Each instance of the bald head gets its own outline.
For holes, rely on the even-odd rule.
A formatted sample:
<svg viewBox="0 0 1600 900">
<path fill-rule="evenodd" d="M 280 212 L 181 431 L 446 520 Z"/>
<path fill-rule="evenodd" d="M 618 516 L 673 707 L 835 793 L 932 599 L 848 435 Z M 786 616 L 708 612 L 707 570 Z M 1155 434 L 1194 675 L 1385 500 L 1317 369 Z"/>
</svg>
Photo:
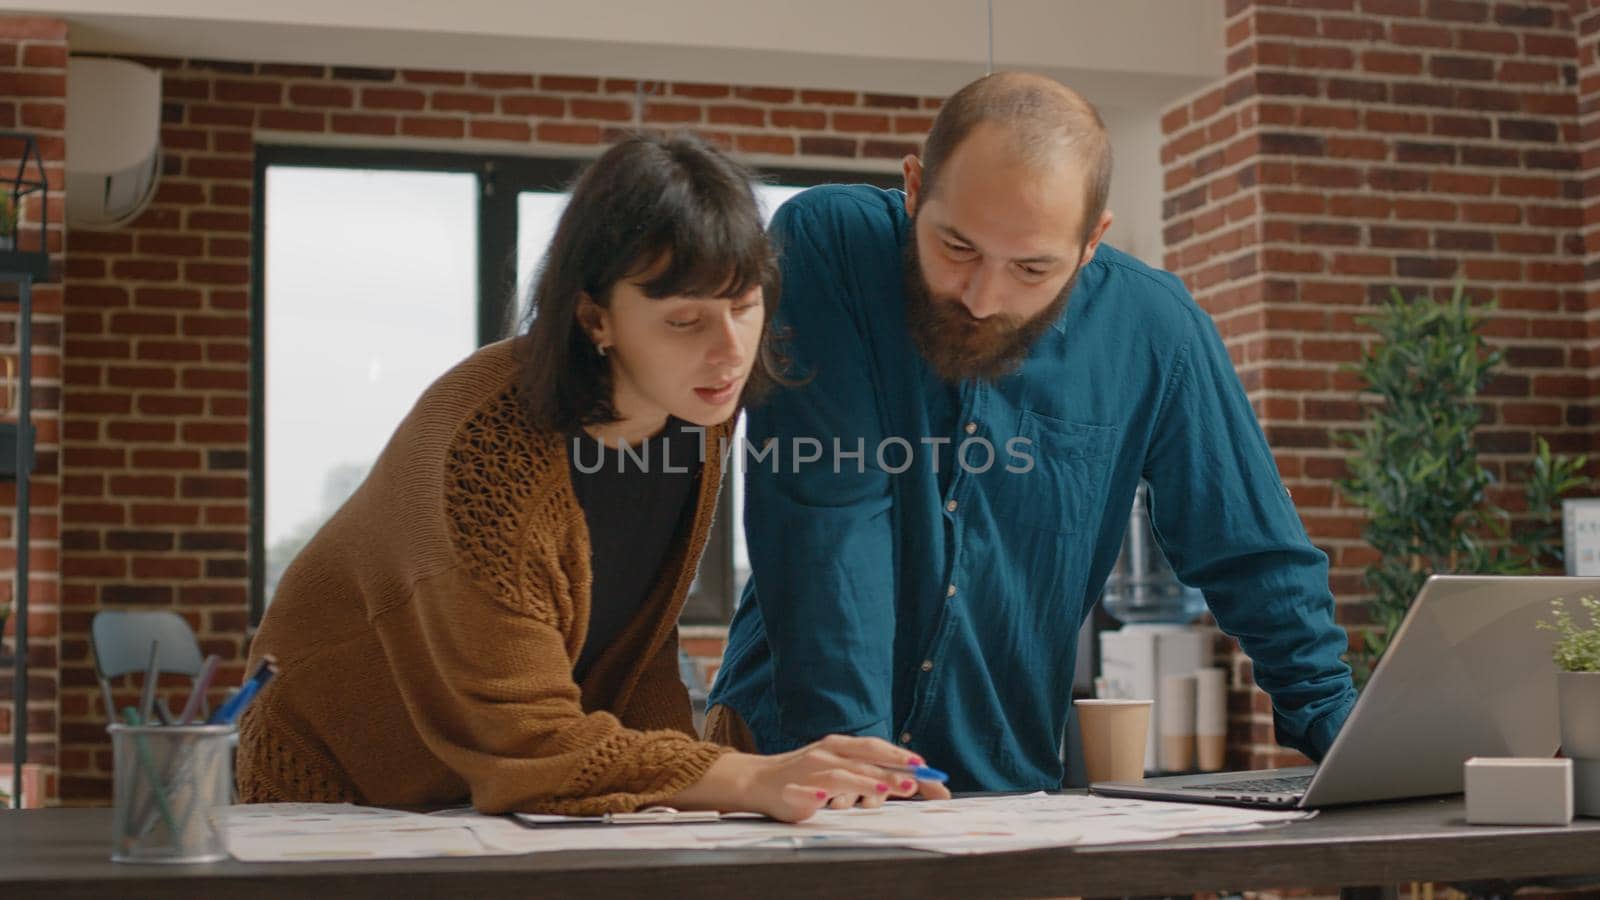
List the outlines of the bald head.
<svg viewBox="0 0 1600 900">
<path fill-rule="evenodd" d="M 943 104 L 927 137 L 922 157 L 921 196 L 932 197 L 938 188 L 940 170 L 966 138 L 981 125 L 994 125 L 1005 138 L 1005 147 L 1016 163 L 1033 169 L 1067 164 L 1083 172 L 1085 188 L 1084 234 L 1092 230 L 1106 207 L 1112 171 L 1112 152 L 1104 124 L 1094 106 L 1079 93 L 1047 77 L 1025 72 L 1007 72 L 988 75 L 963 87 Z"/>
</svg>

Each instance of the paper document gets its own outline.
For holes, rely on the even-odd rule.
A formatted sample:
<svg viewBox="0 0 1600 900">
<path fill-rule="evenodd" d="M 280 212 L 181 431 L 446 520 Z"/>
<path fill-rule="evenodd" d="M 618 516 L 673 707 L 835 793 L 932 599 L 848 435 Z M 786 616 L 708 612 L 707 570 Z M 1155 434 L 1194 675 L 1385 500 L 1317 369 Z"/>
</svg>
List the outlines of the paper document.
<svg viewBox="0 0 1600 900">
<path fill-rule="evenodd" d="M 513 814 L 513 818 L 521 824 L 529 826 L 600 824 L 616 825 L 635 824 L 684 824 L 698 822 L 715 822 L 737 817 L 752 818 L 764 818 L 755 814 L 733 813 L 722 814 L 715 811 L 678 810 L 670 807 L 657 806 L 643 809 L 635 812 L 609 813 L 597 816 L 567 816 L 551 814 L 519 813 Z"/>
<path fill-rule="evenodd" d="M 346 804 L 279 803 L 239 805 L 215 808 L 210 814 L 214 825 L 221 833 L 228 852 L 240 861 L 257 862 L 489 855 L 500 852 L 484 846 L 461 818 L 442 819 L 420 814 Z"/>
<path fill-rule="evenodd" d="M 823 810 L 804 823 L 786 824 L 749 816 L 725 816 L 710 822 L 682 821 L 675 824 L 607 824 L 600 827 L 561 827 L 584 821 L 565 817 L 532 817 L 532 828 L 515 818 L 455 811 L 433 816 L 343 805 L 275 804 L 222 808 L 213 813 L 233 856 L 248 861 L 513 854 L 562 851 L 672 849 L 736 850 L 740 848 L 901 847 L 950 854 L 979 854 L 1062 846 L 1078 846 L 1157 841 L 1189 834 L 1247 831 L 1311 818 L 1312 812 L 1263 810 L 1066 794 L 1040 794 L 890 803 L 878 809 Z"/>
</svg>

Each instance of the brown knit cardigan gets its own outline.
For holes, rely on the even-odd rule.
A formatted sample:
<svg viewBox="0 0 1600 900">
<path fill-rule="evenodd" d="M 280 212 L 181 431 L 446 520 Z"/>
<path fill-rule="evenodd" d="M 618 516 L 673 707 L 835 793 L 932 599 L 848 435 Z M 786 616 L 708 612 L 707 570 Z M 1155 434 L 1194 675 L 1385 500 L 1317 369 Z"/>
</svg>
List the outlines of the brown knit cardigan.
<svg viewBox="0 0 1600 900">
<path fill-rule="evenodd" d="M 677 620 L 711 524 L 721 473 L 721 448 L 732 426 L 708 429 L 693 524 L 677 540 L 643 609 L 578 685 L 571 674 L 587 633 L 591 578 L 588 529 L 571 487 L 565 438 L 529 428 L 519 399 L 514 348 L 509 341 L 483 348 L 432 384 L 400 425 L 364 483 L 305 547 L 286 571 L 251 647 L 250 667 L 270 652 L 282 668 L 243 717 L 236 776 L 243 801 L 338 801 L 414 807 L 470 802 L 482 812 L 541 811 L 574 814 L 626 811 L 661 801 L 696 782 L 727 748 L 694 739 L 687 693 L 678 676 Z"/>
</svg>

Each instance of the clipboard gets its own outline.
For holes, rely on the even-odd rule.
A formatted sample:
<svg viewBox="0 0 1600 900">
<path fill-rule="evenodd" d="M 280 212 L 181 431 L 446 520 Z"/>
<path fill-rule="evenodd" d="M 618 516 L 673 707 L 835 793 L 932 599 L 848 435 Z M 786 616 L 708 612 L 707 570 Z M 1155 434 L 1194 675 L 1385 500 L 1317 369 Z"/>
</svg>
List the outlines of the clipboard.
<svg viewBox="0 0 1600 900">
<path fill-rule="evenodd" d="M 555 827 L 574 825 L 617 825 L 705 823 L 722 821 L 732 817 L 748 818 L 749 814 L 734 813 L 726 815 L 713 810 L 703 811 L 681 810 L 667 806 L 653 806 L 634 812 L 608 813 L 598 816 L 569 816 L 529 813 L 516 813 L 512 816 L 519 824 L 532 828 Z"/>
</svg>

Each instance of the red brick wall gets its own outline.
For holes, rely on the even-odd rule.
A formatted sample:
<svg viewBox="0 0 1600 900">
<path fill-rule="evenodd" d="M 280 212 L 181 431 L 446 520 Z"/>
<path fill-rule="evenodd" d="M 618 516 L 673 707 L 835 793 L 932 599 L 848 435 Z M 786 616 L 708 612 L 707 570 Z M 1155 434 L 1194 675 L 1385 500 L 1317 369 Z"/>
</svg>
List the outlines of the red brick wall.
<svg viewBox="0 0 1600 900">
<path fill-rule="evenodd" d="M 1339 367 L 1357 359 L 1369 332 L 1354 321 L 1396 284 L 1407 293 L 1447 294 L 1459 278 L 1477 299 L 1499 301 L 1485 329 L 1507 358 L 1504 373 L 1490 386 L 1481 446 L 1492 469 L 1512 482 L 1535 434 L 1547 435 L 1558 450 L 1583 450 L 1590 444 L 1583 223 L 1574 33 L 1565 0 L 1512 4 L 1454 0 L 1321 0 L 1293 4 L 1230 0 L 1226 19 L 1227 75 L 1222 82 L 1167 111 L 1163 119 L 1167 266 L 1182 276 L 1220 325 L 1310 534 L 1331 556 L 1342 621 L 1363 624 L 1361 572 L 1371 553 L 1360 540 L 1362 518 L 1340 501 L 1332 482 L 1345 471 L 1332 435 L 1360 418 L 1356 378 Z M 1250 688 L 1249 662 L 1237 656 L 1234 739 L 1249 742 L 1241 763 L 1276 760 L 1266 697 Z M 1510 506 L 1518 499 L 1508 485 L 1496 497 Z"/>
<path fill-rule="evenodd" d="M 33 291 L 33 421 L 37 430 L 36 469 L 31 483 L 28 714 L 28 759 L 47 772 L 47 792 L 53 793 L 58 750 L 58 655 L 60 648 L 59 545 L 58 541 L 60 448 L 62 288 L 59 282 L 36 285 Z M 63 181 L 67 31 L 63 22 L 48 19 L 0 18 L 0 130 L 22 130 L 37 137 L 50 193 L 48 243 L 53 266 L 58 272 L 65 259 L 62 223 L 65 193 Z M 16 560 L 15 481 L 0 484 L 0 602 L 12 603 Z M 5 791 L 11 791 L 13 667 L 14 640 L 6 639 L 4 672 L 0 672 L 0 757 Z M 18 352 L 18 312 L 12 294 L 0 301 L 0 354 L 15 362 Z M 36 249 L 39 207 L 25 202 L 20 249 Z M 14 178 L 17 170 L 16 143 L 0 141 L 0 177 Z M 14 422 L 16 410 L 7 408 L 0 417 Z M 14 614 L 6 633 L 15 629 Z M 24 177 L 37 175 L 31 166 Z"/>
<path fill-rule="evenodd" d="M 242 638 L 247 624 L 249 295 L 253 149 L 260 131 L 273 131 L 278 142 L 295 137 L 459 141 L 464 152 L 478 139 L 554 145 L 596 145 L 635 123 L 639 87 L 634 81 L 577 77 L 354 69 L 206 61 L 142 60 L 164 72 L 166 171 L 153 205 L 130 227 L 102 232 L 74 229 L 67 285 L 63 581 L 73 613 L 63 624 L 69 648 L 62 665 L 63 801 L 99 801 L 108 796 L 109 754 L 84 636 L 94 610 L 133 605 L 173 608 L 191 619 L 205 646 L 228 661 L 218 683 L 237 684 L 242 676 Z M 842 160 L 887 160 L 915 151 L 937 101 L 917 97 L 708 84 L 647 84 L 638 121 L 649 127 L 693 127 L 737 153 L 784 157 L 796 165 L 839 166 Z"/>
</svg>

